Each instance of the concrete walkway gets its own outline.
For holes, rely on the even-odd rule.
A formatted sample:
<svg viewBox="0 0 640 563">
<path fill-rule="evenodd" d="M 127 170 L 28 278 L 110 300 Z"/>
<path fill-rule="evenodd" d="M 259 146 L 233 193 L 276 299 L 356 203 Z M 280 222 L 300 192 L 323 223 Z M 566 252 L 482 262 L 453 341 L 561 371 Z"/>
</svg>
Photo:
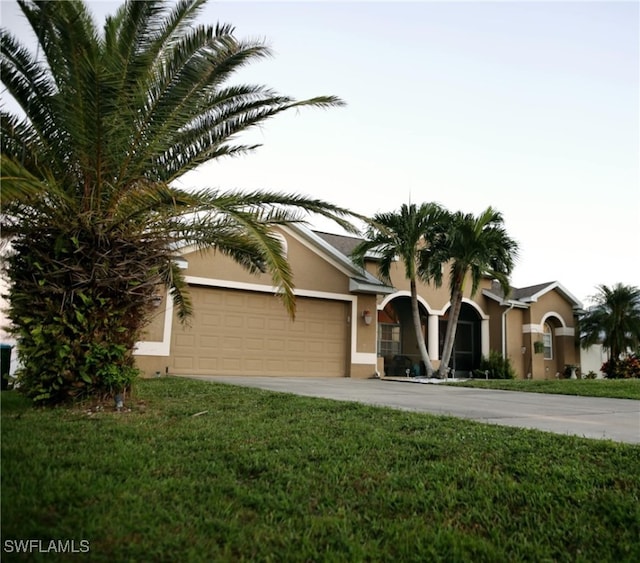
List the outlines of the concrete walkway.
<svg viewBox="0 0 640 563">
<path fill-rule="evenodd" d="M 213 382 L 226 383 L 300 395 L 356 402 L 405 410 L 472 419 L 480 422 L 533 429 L 592 438 L 640 444 L 640 400 L 597 398 L 481 389 L 392 381 L 380 379 L 320 378 L 209 376 L 199 376 L 194 378 Z"/>
</svg>

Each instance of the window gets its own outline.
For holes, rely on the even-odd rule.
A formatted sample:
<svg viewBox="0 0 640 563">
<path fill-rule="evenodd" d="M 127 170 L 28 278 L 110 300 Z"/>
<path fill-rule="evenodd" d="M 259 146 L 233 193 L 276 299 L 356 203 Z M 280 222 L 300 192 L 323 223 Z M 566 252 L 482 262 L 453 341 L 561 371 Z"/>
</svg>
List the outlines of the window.
<svg viewBox="0 0 640 563">
<path fill-rule="evenodd" d="M 393 357 L 400 354 L 401 347 L 400 344 L 400 324 L 392 324 L 380 323 L 379 328 L 378 355 L 384 357 Z"/>
<path fill-rule="evenodd" d="M 544 351 L 544 359 L 549 360 L 553 359 L 553 335 L 551 327 L 547 322 L 544 325 L 543 339 Z"/>
</svg>

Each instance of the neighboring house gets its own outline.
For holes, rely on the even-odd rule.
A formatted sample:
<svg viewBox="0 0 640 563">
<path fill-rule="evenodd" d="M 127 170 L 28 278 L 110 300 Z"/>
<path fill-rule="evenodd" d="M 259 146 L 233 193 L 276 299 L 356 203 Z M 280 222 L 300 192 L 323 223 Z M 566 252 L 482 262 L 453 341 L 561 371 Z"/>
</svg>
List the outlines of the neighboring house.
<svg viewBox="0 0 640 563">
<path fill-rule="evenodd" d="M 251 275 L 223 254 L 183 248 L 177 262 L 185 269 L 195 312 L 188 325 L 182 326 L 176 318 L 170 299 L 162 298 L 157 313 L 136 352 L 138 364 L 147 376 L 168 373 L 178 375 L 241 375 L 367 377 L 374 375 L 404 375 L 407 369 L 420 369 L 419 354 L 411 319 L 409 286 L 400 263 L 392 276 L 392 288 L 379 280 L 374 256 L 362 271 L 348 257 L 360 238 L 311 231 L 301 226 L 281 227 L 280 234 L 295 277 L 297 308 L 295 321 L 290 319 L 268 275 Z M 579 364 L 580 353 L 575 334 L 575 314 L 583 306 L 558 281 L 513 290 L 506 299 L 497 284 L 486 278 L 472 300 L 468 294 L 463 301 L 451 367 L 457 375 L 467 375 L 478 367 L 482 356 L 494 349 L 509 357 L 519 377 L 553 378 L 564 373 L 565 366 Z M 449 306 L 449 288 L 420 285 L 419 298 L 425 340 L 431 358 L 437 366 L 443 343 Z"/>
</svg>

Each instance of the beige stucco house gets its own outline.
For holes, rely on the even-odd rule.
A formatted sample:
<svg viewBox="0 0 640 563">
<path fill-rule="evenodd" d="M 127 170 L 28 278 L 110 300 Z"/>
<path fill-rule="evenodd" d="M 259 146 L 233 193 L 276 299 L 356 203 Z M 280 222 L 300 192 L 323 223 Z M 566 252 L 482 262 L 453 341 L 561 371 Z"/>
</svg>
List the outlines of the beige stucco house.
<svg viewBox="0 0 640 563">
<path fill-rule="evenodd" d="M 186 327 L 177 320 L 170 298 L 163 296 L 144 339 L 136 349 L 138 365 L 146 375 L 240 375 L 370 377 L 374 375 L 404 375 L 408 366 L 419 369 L 419 355 L 410 312 L 409 286 L 399 263 L 389 286 L 378 280 L 375 256 L 361 270 L 348 257 L 360 239 L 312 231 L 300 226 L 287 226 L 278 230 L 294 274 L 297 309 L 295 321 L 289 318 L 268 275 L 251 275 L 225 255 L 211 251 L 203 253 L 184 247 L 176 261 L 184 268 L 195 313 Z M 519 377 L 552 378 L 564 372 L 565 366 L 579 363 L 579 350 L 575 336 L 575 314 L 582 306 L 558 281 L 514 290 L 506 299 L 498 285 L 486 278 L 473 298 L 465 295 L 451 367 L 457 375 L 467 375 L 478 367 L 481 357 L 494 349 L 509 357 Z M 439 362 L 449 306 L 448 288 L 420 285 L 419 298 L 425 342 L 436 367 Z"/>
</svg>

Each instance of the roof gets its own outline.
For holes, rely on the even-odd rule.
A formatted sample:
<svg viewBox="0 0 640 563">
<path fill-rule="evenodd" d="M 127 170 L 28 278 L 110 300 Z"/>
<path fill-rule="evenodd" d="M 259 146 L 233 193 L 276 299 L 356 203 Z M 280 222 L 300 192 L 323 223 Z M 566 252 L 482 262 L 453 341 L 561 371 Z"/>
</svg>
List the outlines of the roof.
<svg viewBox="0 0 640 563">
<path fill-rule="evenodd" d="M 559 293 L 568 301 L 569 301 L 574 309 L 582 309 L 582 303 L 561 284 L 557 281 L 553 281 L 520 288 L 512 288 L 508 298 L 505 302 L 504 293 L 499 283 L 493 283 L 490 290 L 483 290 L 483 295 L 502 302 L 505 304 L 520 303 L 524 304 L 537 302 L 540 297 L 553 290 L 555 290 Z"/>
<path fill-rule="evenodd" d="M 319 231 L 312 231 L 317 235 L 328 243 L 348 258 L 359 243 L 363 242 L 364 239 L 352 236 L 340 235 Z"/>
</svg>

